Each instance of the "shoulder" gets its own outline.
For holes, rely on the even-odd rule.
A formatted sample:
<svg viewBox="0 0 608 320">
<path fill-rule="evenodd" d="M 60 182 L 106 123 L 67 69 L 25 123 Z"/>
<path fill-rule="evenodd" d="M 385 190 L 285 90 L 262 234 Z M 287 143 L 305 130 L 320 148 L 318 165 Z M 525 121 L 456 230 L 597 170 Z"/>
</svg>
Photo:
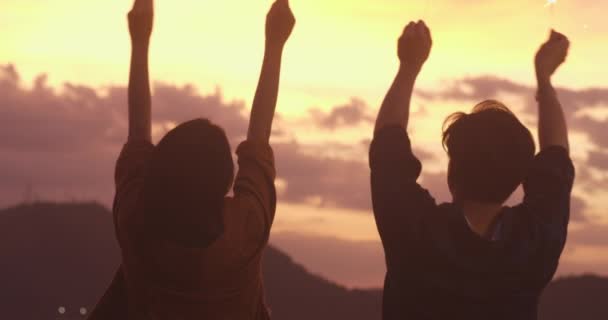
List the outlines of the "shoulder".
<svg viewBox="0 0 608 320">
<path fill-rule="evenodd" d="M 151 142 L 144 140 L 129 140 L 123 147 L 117 160 L 115 172 L 115 180 L 118 187 L 127 179 L 139 177 L 143 174 L 143 170 L 153 152 L 155 147 Z"/>
</svg>

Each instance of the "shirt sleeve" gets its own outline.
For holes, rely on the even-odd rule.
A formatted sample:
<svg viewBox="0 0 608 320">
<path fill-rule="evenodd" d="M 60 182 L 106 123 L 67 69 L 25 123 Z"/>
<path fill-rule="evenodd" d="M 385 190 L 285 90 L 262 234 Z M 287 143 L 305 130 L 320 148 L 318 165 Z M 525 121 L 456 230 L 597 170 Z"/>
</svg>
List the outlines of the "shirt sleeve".
<svg viewBox="0 0 608 320">
<path fill-rule="evenodd" d="M 115 176 L 115 184 L 116 190 L 113 207 L 114 221 L 118 237 L 120 242 L 121 238 L 120 227 L 124 225 L 128 215 L 134 212 L 138 193 L 143 184 L 143 180 L 145 172 L 145 168 L 154 149 L 154 145 L 146 141 L 129 141 L 124 146 L 116 163 Z"/>
<path fill-rule="evenodd" d="M 238 162 L 239 168 L 235 182 L 234 189 L 235 198 L 247 206 L 246 210 L 253 214 L 255 219 L 263 226 L 263 232 L 265 241 L 267 241 L 274 218 L 276 207 L 276 192 L 274 182 L 276 175 L 273 152 L 271 148 L 268 144 L 258 143 L 251 141 L 244 141 L 237 149 Z"/>
<path fill-rule="evenodd" d="M 408 252 L 414 251 L 422 231 L 422 220 L 425 214 L 437 208 L 435 200 L 428 191 L 421 187 L 417 182 L 421 172 L 422 165 L 412 152 L 411 144 L 406 132 L 402 127 L 395 126 L 384 128 L 377 132 L 370 148 L 371 183 L 373 208 L 377 226 L 384 246 L 387 261 L 395 260 Z"/>
<path fill-rule="evenodd" d="M 524 184 L 524 199 L 522 205 L 534 225 L 534 229 L 539 231 L 542 239 L 546 242 L 544 247 L 551 250 L 543 250 L 549 254 L 559 256 L 565 244 L 570 214 L 570 198 L 574 180 L 575 170 L 566 148 L 556 146 L 545 149 L 536 156 Z"/>
</svg>

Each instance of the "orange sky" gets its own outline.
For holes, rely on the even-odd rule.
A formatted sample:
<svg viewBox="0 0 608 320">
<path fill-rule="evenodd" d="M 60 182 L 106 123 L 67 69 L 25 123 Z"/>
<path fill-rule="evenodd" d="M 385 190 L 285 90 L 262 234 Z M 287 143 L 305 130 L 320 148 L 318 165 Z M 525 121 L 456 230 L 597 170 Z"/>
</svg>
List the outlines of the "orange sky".
<svg viewBox="0 0 608 320">
<path fill-rule="evenodd" d="M 354 145 L 371 136 L 371 126 L 367 125 L 331 132 L 311 131 L 306 119 L 312 107 L 326 112 L 336 105 L 348 103 L 351 97 L 357 97 L 376 110 L 396 70 L 396 40 L 405 24 L 412 19 L 425 18 L 432 29 L 435 45 L 431 56 L 420 78 L 419 89 L 434 90 L 463 77 L 489 74 L 527 85 L 533 84 L 532 58 L 536 49 L 552 26 L 567 34 L 573 43 L 569 61 L 559 72 L 555 82 L 559 85 L 577 89 L 606 86 L 608 42 L 608 26 L 604 16 L 608 9 L 608 1 L 575 0 L 559 0 L 553 10 L 546 7 L 544 1 L 450 0 L 407 1 L 401 0 L 291 0 L 291 4 L 298 21 L 285 53 L 282 86 L 278 109 L 295 139 L 304 144 L 337 143 Z M 67 81 L 93 86 L 101 90 L 108 85 L 127 83 L 129 44 L 125 14 L 131 5 L 131 1 L 33 0 L 1 0 L 0 5 L 0 64 L 13 63 L 27 83 L 39 73 L 48 73 L 53 87 Z M 219 86 L 227 98 L 250 102 L 256 85 L 263 50 L 263 21 L 271 0 L 232 0 L 210 1 L 188 0 L 158 1 L 150 70 L 155 80 L 173 84 L 193 84 L 203 93 L 214 92 Z M 318 207 L 311 198 L 308 203 L 296 204 L 280 203 L 275 233 L 298 232 L 358 241 L 378 241 L 371 215 L 351 209 Z M 424 107 L 424 114 L 415 125 L 414 142 L 438 158 L 425 167 L 432 172 L 442 172 L 446 162 L 438 137 L 441 121 L 445 116 L 463 106 L 453 101 L 421 102 L 415 99 L 413 109 L 420 111 Z M 593 193 L 578 188 L 575 192 L 586 200 L 594 217 L 592 224 L 607 225 L 608 217 L 601 209 L 608 207 L 608 186 Z M 598 262 L 608 266 L 608 247 L 581 246 L 579 250 L 566 258 L 582 263 Z M 576 158 L 585 159 L 590 151 L 598 149 L 586 137 L 573 135 L 573 152 Z M 333 152 L 333 156 L 366 161 L 365 149 L 347 154 Z M 502 97 L 517 110 L 520 99 L 509 97 Z M 371 285 L 354 279 L 339 279 L 353 285 Z M 600 108 L 597 117 L 608 117 L 607 108 Z"/>
<path fill-rule="evenodd" d="M 355 94 L 373 103 L 378 102 L 395 70 L 394 43 L 406 21 L 424 16 L 431 26 L 435 40 L 434 51 L 421 80 L 423 86 L 433 87 L 440 80 L 471 74 L 496 74 L 527 83 L 532 81 L 531 57 L 550 25 L 568 34 L 573 40 L 572 56 L 576 56 L 559 75 L 560 83 L 580 87 L 602 85 L 602 72 L 596 67 L 602 65 L 608 45 L 602 40 L 608 28 L 601 15 L 608 7 L 608 2 L 587 0 L 559 0 L 553 12 L 544 6 L 544 1 L 516 0 L 512 1 L 478 0 L 457 1 L 435 0 L 408 1 L 398 0 L 309 0 L 292 2 L 292 6 L 298 18 L 298 24 L 286 52 L 282 100 L 291 107 L 283 112 L 303 111 L 311 105 L 335 104 Z M 27 79 L 40 72 L 49 72 L 53 82 L 82 81 L 93 84 L 124 83 L 126 79 L 129 44 L 124 14 L 131 5 L 130 1 L 28 0 L 3 0 L 0 4 L 0 22 L 3 31 L 0 37 L 0 60 L 17 64 Z M 254 89 L 263 46 L 263 22 L 270 0 L 257 1 L 228 0 L 214 1 L 181 0 L 177 1 L 157 1 L 157 15 L 152 54 L 153 74 L 156 79 L 180 83 L 195 83 L 206 92 L 220 84 L 229 98 L 249 99 Z"/>
</svg>

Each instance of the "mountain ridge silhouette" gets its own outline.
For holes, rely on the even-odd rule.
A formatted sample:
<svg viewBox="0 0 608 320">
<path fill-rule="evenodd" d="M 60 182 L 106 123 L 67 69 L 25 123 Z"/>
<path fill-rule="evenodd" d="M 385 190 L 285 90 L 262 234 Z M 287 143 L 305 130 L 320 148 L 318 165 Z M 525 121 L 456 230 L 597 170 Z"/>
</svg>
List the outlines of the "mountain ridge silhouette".
<svg viewBox="0 0 608 320">
<path fill-rule="evenodd" d="M 1 317 L 7 319 L 39 320 L 50 319 L 84 319 L 81 308 L 92 309 L 109 284 L 120 262 L 120 254 L 114 235 L 114 229 L 110 211 L 96 203 L 42 203 L 24 204 L 0 210 L 0 298 Z M 267 301 L 271 309 L 273 319 L 315 319 L 319 320 L 340 319 L 380 319 L 382 293 L 380 289 L 372 290 L 349 289 L 309 272 L 281 251 L 269 245 L 264 257 L 264 276 Z M 549 286 L 540 302 L 540 320 L 582 319 L 587 320 L 608 319 L 608 308 L 605 304 L 608 298 L 608 279 L 590 275 L 558 279 Z M 65 308 L 64 315 L 59 314 L 59 307 Z"/>
</svg>

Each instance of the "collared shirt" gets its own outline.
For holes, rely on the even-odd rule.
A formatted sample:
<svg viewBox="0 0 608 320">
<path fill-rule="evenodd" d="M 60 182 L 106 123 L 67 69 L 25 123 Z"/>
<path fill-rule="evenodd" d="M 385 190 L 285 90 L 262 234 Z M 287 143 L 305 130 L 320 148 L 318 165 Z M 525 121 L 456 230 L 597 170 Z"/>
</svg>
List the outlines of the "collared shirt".
<svg viewBox="0 0 608 320">
<path fill-rule="evenodd" d="M 536 319 L 538 300 L 543 290 L 555 273 L 566 239 L 569 216 L 570 196 L 574 178 L 574 168 L 566 150 L 561 147 L 549 147 L 536 156 L 524 184 L 525 197 L 522 203 L 513 207 L 505 207 L 501 214 L 500 238 L 495 241 L 486 240 L 474 233 L 468 226 L 462 210 L 452 203 L 438 205 L 430 193 L 417 183 L 421 170 L 421 163 L 413 154 L 407 133 L 400 127 L 387 127 L 376 133 L 370 152 L 372 195 L 375 218 L 385 251 L 387 270 L 383 303 L 383 319 L 490 319 L 529 320 Z"/>
</svg>

